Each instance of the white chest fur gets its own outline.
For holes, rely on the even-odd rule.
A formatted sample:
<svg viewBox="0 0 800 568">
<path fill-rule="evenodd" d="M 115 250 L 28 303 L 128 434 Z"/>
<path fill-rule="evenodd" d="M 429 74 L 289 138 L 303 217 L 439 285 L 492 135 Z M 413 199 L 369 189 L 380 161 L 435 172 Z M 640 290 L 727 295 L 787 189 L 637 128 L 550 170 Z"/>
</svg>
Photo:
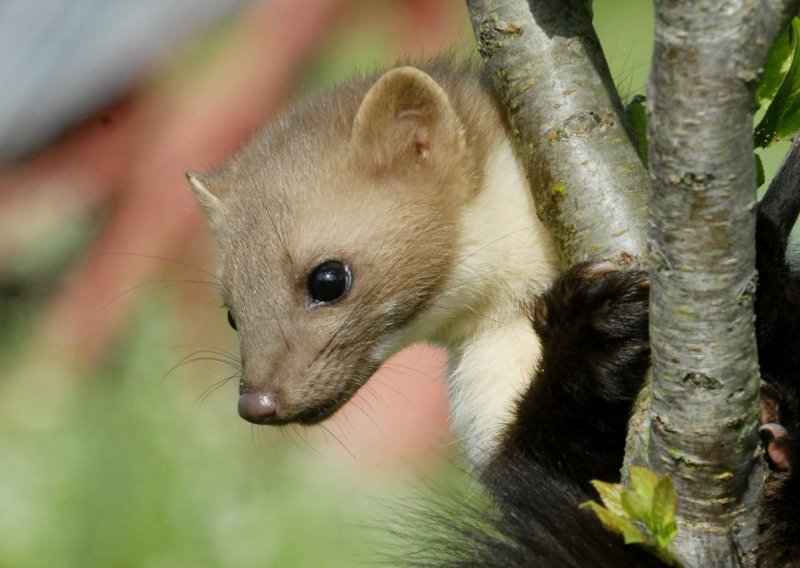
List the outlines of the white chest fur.
<svg viewBox="0 0 800 568">
<path fill-rule="evenodd" d="M 457 432 L 464 438 L 471 461 L 476 464 L 485 460 L 497 445 L 499 433 L 511 419 L 515 404 L 530 382 L 540 357 L 540 342 L 531 327 L 526 308 L 533 296 L 544 291 L 555 274 L 555 257 L 549 236 L 537 217 L 526 179 L 508 141 L 503 142 L 489 160 L 483 191 L 464 213 L 460 248 L 462 261 L 457 263 L 453 276 L 455 290 L 467 309 L 462 322 L 441 338 L 451 353 L 448 387 L 452 418 Z M 474 282 L 461 292 L 457 292 L 460 282 Z"/>
<path fill-rule="evenodd" d="M 532 297 L 545 289 L 554 276 L 556 263 L 550 238 L 536 215 L 526 179 L 507 139 L 495 149 L 488 161 L 484 185 L 480 194 L 464 207 L 453 269 L 440 295 L 410 327 L 394 337 L 375 352 L 383 356 L 415 341 L 430 341 L 447 348 L 450 358 L 447 382 L 452 419 L 456 430 L 465 442 L 470 460 L 477 465 L 488 459 L 497 445 L 499 434 L 512 417 L 514 404 L 531 380 L 540 356 L 540 344 L 529 323 L 526 307 Z"/>
<path fill-rule="evenodd" d="M 515 402 L 528 385 L 540 356 L 540 343 L 527 318 L 521 317 L 505 324 L 477 333 L 461 348 L 454 349 L 451 356 L 447 382 L 453 425 L 465 442 L 470 461 L 476 465 L 485 461 L 492 453 L 497 444 L 500 433 L 511 418 Z"/>
</svg>

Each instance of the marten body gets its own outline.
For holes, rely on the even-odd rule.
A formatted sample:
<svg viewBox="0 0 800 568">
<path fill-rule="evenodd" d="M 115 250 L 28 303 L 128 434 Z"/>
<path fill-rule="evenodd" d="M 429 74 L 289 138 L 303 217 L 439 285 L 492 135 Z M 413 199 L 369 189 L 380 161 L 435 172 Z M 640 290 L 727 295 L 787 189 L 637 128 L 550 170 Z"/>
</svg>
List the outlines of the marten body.
<svg viewBox="0 0 800 568">
<path fill-rule="evenodd" d="M 760 368 L 765 386 L 762 392 L 762 429 L 777 425 L 769 430 L 765 441 L 770 468 L 762 508 L 760 528 L 760 567 L 765 568 L 781 568 L 800 565 L 800 452 L 800 269 L 792 265 L 788 252 L 788 233 L 796 218 L 796 212 L 791 214 L 786 230 L 768 214 L 763 211 L 759 215 L 757 230 L 757 266 L 759 274 L 759 283 L 756 301 L 756 321 Z M 800 206 L 800 179 L 791 195 L 796 211 Z"/>
<path fill-rule="evenodd" d="M 646 280 L 641 273 L 616 271 L 603 264 L 578 266 L 560 276 L 550 239 L 535 214 L 528 187 L 491 89 L 475 69 L 443 61 L 420 68 L 403 67 L 355 80 L 295 106 L 270 125 L 218 174 L 187 176 L 219 244 L 221 290 L 232 324 L 240 333 L 243 370 L 238 411 L 246 419 L 259 424 L 315 423 L 336 412 L 389 356 L 412 342 L 426 340 L 446 347 L 451 357 L 447 381 L 453 422 L 498 509 L 496 538 L 460 530 L 477 543 L 457 566 L 658 566 L 658 560 L 625 545 L 576 504 L 590 497 L 588 479 L 616 479 L 621 464 L 628 415 L 649 363 Z M 772 394 L 779 420 L 789 431 L 773 449 L 791 463 L 796 453 L 797 414 L 795 373 L 800 333 L 800 309 L 784 295 L 798 290 L 798 277 L 787 269 L 782 256 L 786 241 L 767 236 L 759 245 L 760 269 L 777 280 L 759 293 L 759 347 L 777 390 Z M 789 471 L 765 501 L 764 539 L 771 549 L 798 529 L 793 515 L 778 522 L 769 516 L 785 502 L 796 503 L 800 494 Z"/>
<path fill-rule="evenodd" d="M 422 544 L 415 542 L 413 547 L 434 552 L 416 558 L 413 566 L 446 566 L 450 568 L 595 567 L 638 567 L 665 566 L 660 560 L 607 531 L 588 511 L 579 509 L 580 503 L 598 498 L 587 482 L 591 479 L 618 480 L 625 445 L 626 421 L 649 364 L 647 292 L 644 272 L 598 272 L 592 265 L 582 264 L 567 271 L 535 302 L 533 326 L 542 339 L 542 368 L 519 404 L 514 422 L 507 428 L 500 451 L 479 476 L 494 506 L 488 511 L 453 502 L 437 521 L 423 514 Z M 768 428 L 765 443 L 769 467 L 765 496 L 760 506 L 759 568 L 786 568 L 800 566 L 800 477 L 797 472 L 800 453 L 800 274 L 786 259 L 787 238 L 766 215 L 759 211 L 757 250 L 759 285 L 756 304 L 757 336 L 763 379 L 762 420 Z M 563 412 L 551 410 L 556 402 Z"/>
</svg>

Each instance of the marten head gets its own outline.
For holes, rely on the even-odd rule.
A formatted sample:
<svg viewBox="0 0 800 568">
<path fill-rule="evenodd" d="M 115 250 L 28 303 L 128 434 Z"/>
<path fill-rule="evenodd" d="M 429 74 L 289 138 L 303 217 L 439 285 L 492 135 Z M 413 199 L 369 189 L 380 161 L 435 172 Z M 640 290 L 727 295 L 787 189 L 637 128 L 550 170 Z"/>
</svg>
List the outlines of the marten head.
<svg viewBox="0 0 800 568">
<path fill-rule="evenodd" d="M 403 330 L 431 303 L 451 270 L 460 209 L 479 183 L 474 160 L 468 159 L 464 127 L 445 92 L 430 76 L 412 67 L 396 68 L 371 81 L 355 81 L 295 106 L 260 133 L 222 172 L 206 175 L 186 174 L 219 246 L 221 291 L 231 323 L 239 332 L 242 364 L 239 414 L 254 423 L 319 422 L 342 406 L 403 340 Z"/>
</svg>

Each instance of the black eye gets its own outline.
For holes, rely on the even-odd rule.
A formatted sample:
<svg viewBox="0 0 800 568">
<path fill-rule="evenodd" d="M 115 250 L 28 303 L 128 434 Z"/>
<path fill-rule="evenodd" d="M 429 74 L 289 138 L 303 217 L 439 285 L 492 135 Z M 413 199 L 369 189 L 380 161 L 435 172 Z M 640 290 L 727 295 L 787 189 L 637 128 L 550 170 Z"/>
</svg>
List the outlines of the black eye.
<svg viewBox="0 0 800 568">
<path fill-rule="evenodd" d="M 230 309 L 227 313 L 227 319 L 230 326 L 233 330 L 238 331 L 238 330 L 235 319 L 234 318 Z"/>
<path fill-rule="evenodd" d="M 315 267 L 309 276 L 307 284 L 308 291 L 312 299 L 317 302 L 325 303 L 332 302 L 339 299 L 349 290 L 351 283 L 351 274 L 349 268 L 339 261 L 326 261 Z"/>
</svg>

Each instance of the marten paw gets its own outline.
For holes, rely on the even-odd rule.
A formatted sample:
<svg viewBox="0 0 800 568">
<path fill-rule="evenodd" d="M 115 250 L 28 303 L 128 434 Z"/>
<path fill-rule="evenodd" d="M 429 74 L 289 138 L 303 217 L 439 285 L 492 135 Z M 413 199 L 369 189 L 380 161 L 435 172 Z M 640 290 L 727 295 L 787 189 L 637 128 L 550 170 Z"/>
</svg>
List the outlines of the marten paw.
<svg viewBox="0 0 800 568">
<path fill-rule="evenodd" d="M 637 392 L 649 364 L 648 309 L 649 281 L 644 271 L 618 270 L 610 263 L 580 263 L 563 273 L 538 301 L 533 314 L 533 325 L 543 344 L 544 356 L 561 368 L 573 369 L 592 376 L 595 383 L 607 398 L 628 397 Z"/>
<path fill-rule="evenodd" d="M 760 413 L 760 426 L 759 431 L 764 448 L 766 461 L 773 472 L 790 472 L 800 450 L 800 442 L 797 438 L 799 423 L 797 398 L 778 385 L 767 383 L 761 388 Z"/>
<path fill-rule="evenodd" d="M 618 271 L 610 262 L 594 263 L 583 262 L 575 265 L 556 279 L 548 291 L 538 299 L 533 315 L 534 328 L 545 343 L 557 339 L 559 335 L 569 336 L 574 342 L 600 349 L 605 349 L 609 341 L 632 341 L 647 342 L 649 280 L 645 271 Z"/>
</svg>

